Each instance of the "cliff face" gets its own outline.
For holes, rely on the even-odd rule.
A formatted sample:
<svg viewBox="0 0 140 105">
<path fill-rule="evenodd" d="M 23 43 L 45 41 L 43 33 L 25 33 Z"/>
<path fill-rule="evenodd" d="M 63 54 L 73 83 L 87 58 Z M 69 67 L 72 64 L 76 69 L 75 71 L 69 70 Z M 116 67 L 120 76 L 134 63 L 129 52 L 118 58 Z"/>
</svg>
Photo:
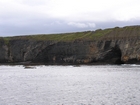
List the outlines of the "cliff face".
<svg viewBox="0 0 140 105">
<path fill-rule="evenodd" d="M 140 37 L 138 36 L 138 32 L 136 33 L 132 30 L 125 36 L 122 34 L 118 33 L 119 32 L 113 34 L 113 32 L 121 29 L 115 28 L 111 31 L 103 36 L 97 39 L 91 39 L 79 38 L 70 41 L 60 40 L 61 41 L 55 40 L 38 40 L 24 36 L 25 37 L 17 37 L 11 38 L 8 42 L 5 42 L 4 38 L 0 38 L 0 63 L 12 63 L 25 62 L 35 63 L 56 64 L 88 64 L 92 63 L 97 64 L 112 64 L 133 63 L 140 63 Z M 139 26 L 135 27 L 138 28 L 140 30 Z M 121 33 L 125 32 L 123 31 L 125 30 L 121 31 Z M 129 34 L 133 34 L 133 36 L 131 35 Z"/>
<path fill-rule="evenodd" d="M 4 63 L 8 61 L 8 48 L 6 44 L 5 44 L 3 39 L 0 39 L 0 63 Z"/>
</svg>

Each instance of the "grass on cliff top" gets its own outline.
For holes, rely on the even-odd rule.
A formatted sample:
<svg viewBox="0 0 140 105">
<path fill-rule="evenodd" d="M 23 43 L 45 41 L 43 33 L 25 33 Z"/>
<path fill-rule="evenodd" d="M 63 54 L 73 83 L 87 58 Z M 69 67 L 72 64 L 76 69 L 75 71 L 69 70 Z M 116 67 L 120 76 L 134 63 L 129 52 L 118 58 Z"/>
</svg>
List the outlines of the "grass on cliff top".
<svg viewBox="0 0 140 105">
<path fill-rule="evenodd" d="M 4 39 L 4 43 L 7 44 L 9 44 L 9 40 L 12 38 L 8 37 L 5 37 Z"/>
<path fill-rule="evenodd" d="M 77 39 L 82 40 L 94 40 L 102 38 L 115 38 L 113 37 L 117 38 L 126 37 L 132 36 L 130 37 L 136 36 L 140 36 L 140 26 L 128 26 L 121 28 L 117 27 L 108 29 L 104 29 L 104 30 L 99 29 L 95 31 L 91 31 L 79 32 L 68 33 L 56 34 L 46 34 L 34 35 L 24 36 L 8 37 L 4 37 L 4 40 L 6 44 L 8 44 L 10 39 L 31 39 L 35 40 L 48 41 L 70 41 L 79 40 Z"/>
<path fill-rule="evenodd" d="M 97 39 L 105 35 L 105 34 L 109 34 L 107 33 L 111 32 L 111 29 L 105 29 L 107 30 L 102 30 L 90 31 L 80 32 L 70 33 L 58 34 L 54 34 L 46 35 L 48 34 L 41 35 L 37 35 L 25 36 L 30 39 L 41 40 L 45 40 L 60 41 L 73 41 L 78 39 L 85 40 L 92 40 Z"/>
<path fill-rule="evenodd" d="M 116 27 L 112 29 L 112 33 L 111 31 L 110 33 L 106 35 L 106 38 L 130 38 L 139 37 L 140 35 L 140 26 L 127 26 L 122 28 Z"/>
</svg>

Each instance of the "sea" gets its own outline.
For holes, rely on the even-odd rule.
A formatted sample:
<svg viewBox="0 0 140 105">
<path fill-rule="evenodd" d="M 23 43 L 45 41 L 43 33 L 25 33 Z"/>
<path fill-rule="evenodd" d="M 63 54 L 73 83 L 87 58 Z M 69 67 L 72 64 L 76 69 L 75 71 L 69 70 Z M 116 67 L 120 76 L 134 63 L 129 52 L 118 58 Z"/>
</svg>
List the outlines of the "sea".
<svg viewBox="0 0 140 105">
<path fill-rule="evenodd" d="M 64 66 L 58 65 L 59 66 L 49 65 L 46 66 L 44 65 L 26 67 L 28 66 L 19 65 L 15 66 L 1 65 L 0 68 L 0 105 L 140 105 L 140 65 L 76 65 L 68 65 Z"/>
</svg>

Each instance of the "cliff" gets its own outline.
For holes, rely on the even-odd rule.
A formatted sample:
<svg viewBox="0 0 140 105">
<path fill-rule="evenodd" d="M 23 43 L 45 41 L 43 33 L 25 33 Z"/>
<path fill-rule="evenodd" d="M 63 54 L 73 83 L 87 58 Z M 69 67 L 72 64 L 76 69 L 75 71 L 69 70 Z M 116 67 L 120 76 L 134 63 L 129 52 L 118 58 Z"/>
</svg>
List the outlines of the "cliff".
<svg viewBox="0 0 140 105">
<path fill-rule="evenodd" d="M 34 35 L 26 36 L 6 37 L 1 37 L 0 40 L 0 63 L 29 63 L 34 64 L 32 63 L 47 64 L 112 64 L 133 63 L 140 63 L 140 26 L 129 26 L 121 28 L 117 27 L 108 29 L 101 30 L 101 29 L 94 31 L 79 32 L 51 35 Z"/>
</svg>

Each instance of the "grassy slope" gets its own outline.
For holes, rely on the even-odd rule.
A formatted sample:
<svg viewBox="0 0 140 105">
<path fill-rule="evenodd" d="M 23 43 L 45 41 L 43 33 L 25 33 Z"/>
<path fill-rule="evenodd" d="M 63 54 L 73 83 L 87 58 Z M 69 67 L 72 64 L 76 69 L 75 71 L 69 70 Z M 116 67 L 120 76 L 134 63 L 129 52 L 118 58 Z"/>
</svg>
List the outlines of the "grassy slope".
<svg viewBox="0 0 140 105">
<path fill-rule="evenodd" d="M 117 38 L 130 37 L 139 36 L 140 34 L 140 26 L 129 26 L 121 28 L 117 27 L 115 28 L 105 29 L 103 30 L 99 29 L 95 31 L 91 31 L 79 32 L 72 33 L 56 34 L 52 34 L 36 35 L 25 36 L 9 37 L 4 37 L 4 40 L 6 44 L 10 41 L 9 40 L 14 38 L 19 39 L 27 39 L 42 40 L 60 41 L 73 41 L 77 39 L 88 40 L 94 40 L 102 38 Z"/>
</svg>

